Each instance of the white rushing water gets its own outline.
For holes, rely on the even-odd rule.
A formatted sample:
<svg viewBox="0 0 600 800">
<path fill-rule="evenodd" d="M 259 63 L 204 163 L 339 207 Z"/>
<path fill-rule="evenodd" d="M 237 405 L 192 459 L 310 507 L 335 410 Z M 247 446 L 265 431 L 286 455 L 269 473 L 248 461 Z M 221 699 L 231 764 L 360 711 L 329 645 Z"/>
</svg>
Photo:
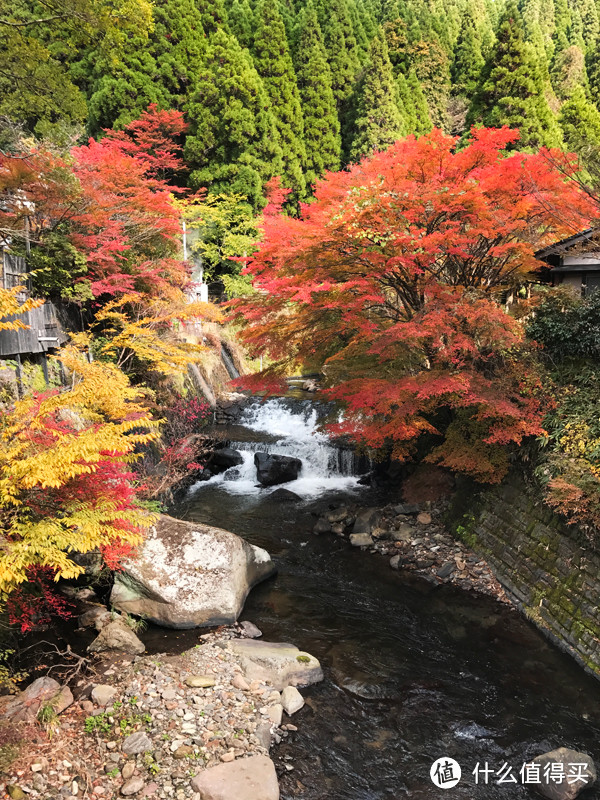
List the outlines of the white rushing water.
<svg viewBox="0 0 600 800">
<path fill-rule="evenodd" d="M 274 491 L 279 486 L 264 488 L 258 484 L 254 459 L 255 452 L 264 452 L 297 458 L 303 461 L 299 479 L 280 485 L 302 497 L 313 497 L 325 492 L 340 490 L 346 491 L 358 486 L 358 477 L 355 473 L 355 454 L 351 451 L 333 446 L 326 435 L 319 431 L 317 410 L 308 404 L 291 404 L 284 399 L 274 398 L 247 408 L 239 422 L 242 427 L 256 434 L 265 434 L 271 441 L 230 441 L 230 447 L 240 452 L 244 460 L 242 464 L 193 487 L 193 491 L 201 491 L 203 487 L 219 485 L 230 493 L 250 495 Z"/>
</svg>

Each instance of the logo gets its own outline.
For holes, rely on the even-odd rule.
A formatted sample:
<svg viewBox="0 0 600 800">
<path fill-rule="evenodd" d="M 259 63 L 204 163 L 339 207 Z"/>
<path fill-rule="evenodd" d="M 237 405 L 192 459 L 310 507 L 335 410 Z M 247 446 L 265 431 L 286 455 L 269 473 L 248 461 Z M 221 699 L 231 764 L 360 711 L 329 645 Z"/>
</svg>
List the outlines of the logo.
<svg viewBox="0 0 600 800">
<path fill-rule="evenodd" d="M 431 766 L 430 775 L 432 781 L 437 788 L 448 789 L 452 788 L 458 784 L 461 778 L 461 768 L 457 761 L 450 758 L 444 757 L 436 760 Z"/>
</svg>

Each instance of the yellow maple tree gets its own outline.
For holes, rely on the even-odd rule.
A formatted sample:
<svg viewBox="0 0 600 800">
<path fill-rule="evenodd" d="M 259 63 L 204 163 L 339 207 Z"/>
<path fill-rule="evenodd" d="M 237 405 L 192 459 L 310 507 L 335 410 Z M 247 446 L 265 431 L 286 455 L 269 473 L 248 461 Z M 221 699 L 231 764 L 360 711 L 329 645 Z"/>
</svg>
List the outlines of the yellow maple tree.
<svg viewBox="0 0 600 800">
<path fill-rule="evenodd" d="M 27 397 L 19 401 L 2 419 L 0 426 L 0 593 L 4 598 L 19 584 L 26 581 L 31 566 L 50 567 L 57 578 L 74 578 L 83 570 L 72 558 L 73 553 L 101 550 L 115 543 L 138 544 L 142 539 L 142 529 L 152 524 L 156 517 L 137 505 L 128 465 L 137 458 L 136 448 L 157 437 L 160 423 L 152 418 L 145 407 L 143 392 L 131 385 L 127 377 L 116 365 L 97 361 L 90 363 L 75 345 L 61 349 L 60 359 L 72 378 L 72 390 Z"/>
<path fill-rule="evenodd" d="M 24 291 L 23 287 L 15 287 L 10 289 L 0 288 L 0 331 L 5 330 L 22 330 L 28 327 L 24 322 L 18 319 L 7 319 L 24 313 L 42 305 L 45 301 L 38 299 L 34 299 L 30 298 L 23 300 L 22 295 Z"/>
</svg>

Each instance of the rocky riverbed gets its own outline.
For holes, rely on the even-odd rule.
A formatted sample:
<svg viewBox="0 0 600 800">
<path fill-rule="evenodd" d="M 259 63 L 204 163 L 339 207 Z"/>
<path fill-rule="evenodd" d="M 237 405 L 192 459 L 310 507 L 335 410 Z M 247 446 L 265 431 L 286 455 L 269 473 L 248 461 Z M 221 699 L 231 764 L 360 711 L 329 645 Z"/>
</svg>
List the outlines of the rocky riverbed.
<svg viewBox="0 0 600 800">
<path fill-rule="evenodd" d="M 276 765 L 269 756 L 269 749 L 298 730 L 291 718 L 305 703 L 297 688 L 322 679 L 319 661 L 291 646 L 275 645 L 252 639 L 261 633 L 250 622 L 199 635 L 199 645 L 179 655 L 126 656 L 116 654 L 95 663 L 90 673 L 72 688 L 76 699 L 62 691 L 60 713 L 53 713 L 47 678 L 41 678 L 37 689 L 0 705 L 0 733 L 9 725 L 13 730 L 13 764 L 4 771 L 5 789 L 11 800 L 30 798 L 164 798 L 185 799 L 277 800 L 279 793 L 277 775 L 294 769 L 288 755 Z M 14 733 L 20 727 L 23 739 Z"/>
<path fill-rule="evenodd" d="M 388 556 L 391 569 L 405 569 L 419 574 L 436 584 L 446 583 L 471 591 L 493 596 L 502 603 L 511 604 L 509 599 L 486 562 L 465 544 L 451 535 L 446 528 L 443 518 L 445 509 L 443 502 L 433 504 L 429 502 L 423 505 L 407 503 L 365 508 L 354 504 L 339 504 L 322 512 L 314 526 L 313 532 L 317 534 L 332 533 L 341 537 L 347 537 L 352 546 Z"/>
</svg>

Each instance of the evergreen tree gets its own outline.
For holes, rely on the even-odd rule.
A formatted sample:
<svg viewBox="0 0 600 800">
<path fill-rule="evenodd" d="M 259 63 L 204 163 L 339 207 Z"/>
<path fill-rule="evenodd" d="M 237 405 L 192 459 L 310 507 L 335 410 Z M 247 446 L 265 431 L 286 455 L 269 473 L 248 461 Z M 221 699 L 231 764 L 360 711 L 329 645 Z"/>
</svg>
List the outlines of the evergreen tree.
<svg viewBox="0 0 600 800">
<path fill-rule="evenodd" d="M 555 57 L 557 51 L 565 48 L 568 44 L 568 37 L 571 19 L 571 15 L 568 0 L 554 0 L 554 17 L 555 23 L 553 36 L 554 46 L 554 51 Z"/>
<path fill-rule="evenodd" d="M 406 78 L 401 72 L 396 79 L 397 98 L 398 106 L 404 123 L 406 134 L 416 133 L 418 125 L 417 113 L 414 100 L 413 93 L 410 89 Z M 423 103 L 427 104 L 421 92 Z"/>
<path fill-rule="evenodd" d="M 383 150 L 405 134 L 405 127 L 397 103 L 397 92 L 394 82 L 391 64 L 389 60 L 386 41 L 381 29 L 371 43 L 368 61 L 362 78 L 357 112 L 356 131 L 350 154 L 353 161 L 377 151 Z"/>
<path fill-rule="evenodd" d="M 576 86 L 570 98 L 563 103 L 559 116 L 559 122 L 563 131 L 566 150 L 577 152 L 591 148 L 597 153 L 600 148 L 600 111 L 588 100 L 582 87 Z"/>
<path fill-rule="evenodd" d="M 447 110 L 451 85 L 449 60 L 444 50 L 437 40 L 432 40 L 416 42 L 410 49 L 411 61 L 426 98 L 430 116 L 435 126 L 445 130 L 447 126 Z"/>
<path fill-rule="evenodd" d="M 200 15 L 202 25 L 205 32 L 209 36 L 215 33 L 219 29 L 229 32 L 227 11 L 224 0 L 196 0 L 196 4 Z"/>
<path fill-rule="evenodd" d="M 151 35 L 150 50 L 156 62 L 159 80 L 169 97 L 167 102 L 171 108 L 183 107 L 195 77 L 201 68 L 206 46 L 201 17 L 194 0 L 156 0 L 154 8 L 154 30 Z"/>
<path fill-rule="evenodd" d="M 169 107 L 171 98 L 160 79 L 159 67 L 148 46 L 148 39 L 143 36 L 132 35 L 127 41 L 127 45 L 117 59 L 104 50 L 92 49 L 73 69 L 73 74 L 86 85 L 88 100 L 88 118 L 87 127 L 90 135 L 99 135 L 104 128 L 122 128 L 141 114 L 152 103 L 156 103 L 160 109 Z"/>
<path fill-rule="evenodd" d="M 591 52 L 597 47 L 600 29 L 600 25 L 597 6 L 595 0 L 576 0 L 575 6 L 581 17 L 582 31 L 582 35 L 585 47 L 587 52 Z"/>
<path fill-rule="evenodd" d="M 499 27 L 496 46 L 483 71 L 477 93 L 470 108 L 467 125 L 480 122 L 489 127 L 499 127 L 503 125 L 520 129 L 520 146 L 537 148 L 542 145 L 559 146 L 561 141 L 560 129 L 546 99 L 540 68 L 533 47 L 525 41 L 522 21 L 515 2 L 511 0 L 506 8 Z"/>
<path fill-rule="evenodd" d="M 281 148 L 283 161 L 283 182 L 286 187 L 291 188 L 298 199 L 305 194 L 305 183 L 303 171 L 306 156 L 303 138 L 304 132 L 302 113 L 293 65 L 288 46 L 284 25 L 278 6 L 278 0 L 261 0 L 256 10 L 257 24 L 254 40 L 254 63 L 259 74 L 262 78 L 269 101 L 276 128 L 278 142 Z"/>
<path fill-rule="evenodd" d="M 463 21 L 455 50 L 454 60 L 451 71 L 453 87 L 453 93 L 472 97 L 477 86 L 485 62 L 482 54 L 480 37 L 476 27 L 474 19 L 468 7 L 463 17 Z"/>
<path fill-rule="evenodd" d="M 368 42 L 373 38 L 377 31 L 377 22 L 372 9 L 366 2 L 357 2 L 357 8 L 360 20 Z"/>
<path fill-rule="evenodd" d="M 248 0 L 233 0 L 228 12 L 228 18 L 230 30 L 236 37 L 242 46 L 251 49 L 253 41 L 254 21 L 253 10 Z"/>
<path fill-rule="evenodd" d="M 197 76 L 195 91 L 188 104 L 189 134 L 186 141 L 184 157 L 191 169 L 190 182 L 193 188 L 207 187 L 214 193 L 226 192 L 245 195 L 254 209 L 258 211 L 264 204 L 264 185 L 274 175 L 280 174 L 282 165 L 274 121 L 269 109 L 269 101 L 262 82 L 253 65 L 249 53 L 241 47 L 235 38 L 219 29 L 214 35 L 208 49 L 204 67 Z"/>
<path fill-rule="evenodd" d="M 576 88 L 580 87 L 587 89 L 588 85 L 588 81 L 584 55 L 580 48 L 573 46 L 569 46 L 557 53 L 552 71 L 552 80 L 554 89 L 558 97 L 562 100 L 568 100 L 572 95 Z"/>
<path fill-rule="evenodd" d="M 321 32 L 314 7 L 309 3 L 300 14 L 295 38 L 297 42 L 296 74 L 304 121 L 304 139 L 306 150 L 306 161 L 305 176 L 307 185 L 311 186 L 325 170 L 337 170 L 340 166 L 340 153 L 341 149 L 340 128 L 331 82 L 331 77 Z"/>
<path fill-rule="evenodd" d="M 410 58 L 406 23 L 399 17 L 394 20 L 386 21 L 383 25 L 388 50 L 388 54 L 393 70 L 395 76 L 397 77 L 401 74 L 406 75 L 410 67 Z"/>
<path fill-rule="evenodd" d="M 360 65 L 358 48 L 352 24 L 345 0 L 333 0 L 328 12 L 318 15 L 322 29 L 331 73 L 333 92 L 340 112 L 344 103 L 349 97 L 352 91 Z M 324 4 L 322 2 L 317 7 L 322 9 Z"/>
<path fill-rule="evenodd" d="M 417 76 L 414 70 L 408 73 L 407 83 L 415 114 L 415 125 L 414 129 L 409 131 L 417 136 L 420 136 L 430 132 L 433 126 L 426 98 Z"/>
<path fill-rule="evenodd" d="M 346 0 L 349 14 L 352 24 L 355 39 L 357 43 L 359 59 L 361 63 L 364 63 L 367 57 L 369 49 L 369 39 L 362 24 L 361 18 L 358 12 L 357 4 L 356 0 Z"/>
</svg>

